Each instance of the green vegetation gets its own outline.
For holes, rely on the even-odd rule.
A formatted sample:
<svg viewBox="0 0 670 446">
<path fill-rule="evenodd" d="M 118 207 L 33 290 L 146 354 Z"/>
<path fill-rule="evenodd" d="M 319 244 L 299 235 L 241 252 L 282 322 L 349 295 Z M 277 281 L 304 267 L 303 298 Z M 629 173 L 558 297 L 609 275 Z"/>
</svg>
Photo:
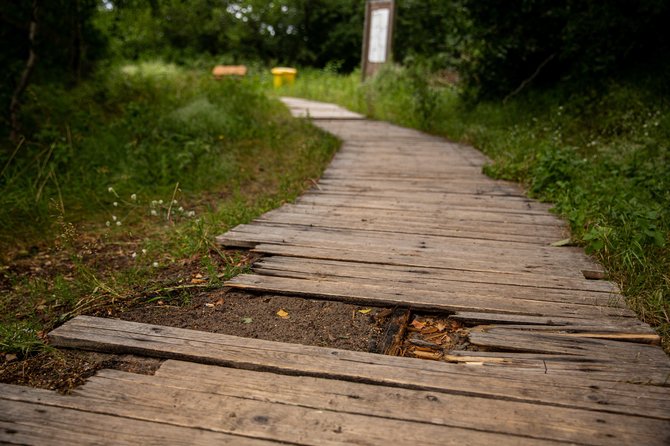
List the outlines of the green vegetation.
<svg viewBox="0 0 670 446">
<path fill-rule="evenodd" d="M 180 68 L 174 65 L 155 62 L 106 66 L 90 80 L 68 90 L 51 85 L 31 87 L 23 109 L 24 127 L 33 136 L 19 144 L 20 156 L 9 157 L 3 164 L 0 221 L 0 242 L 3 248 L 2 284 L 8 292 L 0 303 L 0 351 L 24 354 L 43 346 L 40 335 L 61 321 L 80 313 L 101 311 L 138 300 L 175 299 L 181 295 L 175 278 L 163 277 L 163 272 L 187 262 L 205 278 L 205 286 L 213 286 L 246 268 L 242 256 L 219 251 L 212 238 L 295 197 L 323 170 L 337 146 L 336 140 L 303 122 L 292 119 L 283 106 L 265 95 L 259 77 L 214 81 L 208 73 Z M 175 275 L 183 280 L 184 270 Z"/>
<path fill-rule="evenodd" d="M 424 130 L 474 145 L 486 153 L 494 161 L 485 170 L 488 175 L 523 183 L 532 197 L 555 203 L 555 211 L 569 221 L 571 227 L 573 242 L 582 245 L 604 263 L 612 279 L 618 282 L 632 307 L 640 316 L 663 334 L 666 349 L 670 340 L 670 102 L 655 97 L 653 91 L 629 84 L 610 82 L 602 90 L 573 93 L 556 89 L 532 92 L 506 101 L 481 101 L 475 104 L 463 100 L 455 86 L 449 83 L 450 73 L 432 74 L 419 68 L 391 67 L 366 84 L 359 85 L 357 73 L 347 76 L 315 71 L 305 73 L 290 93 L 319 100 L 336 102 L 373 117 Z"/>
<path fill-rule="evenodd" d="M 670 3 L 664 0 L 641 0 L 634 3 L 543 0 L 397 0 L 395 59 L 398 63 L 362 86 L 355 68 L 360 59 L 364 1 L 356 0 L 192 0 L 35 0 L 9 3 L 0 13 L 1 61 L 4 68 L 0 84 L 0 133 L 9 137 L 0 142 L 0 241 L 4 256 L 0 270 L 0 351 L 24 354 L 42 346 L 41 333 L 67 317 L 83 312 L 104 312 L 135 299 L 188 300 L 180 286 L 167 280 L 171 265 L 195 265 L 210 286 L 246 267 L 242 256 L 218 251 L 211 237 L 295 196 L 321 171 L 338 142 L 306 124 L 293 121 L 277 102 L 266 97 L 264 79 L 255 74 L 274 64 L 303 65 L 293 94 L 336 102 L 369 115 L 474 144 L 493 158 L 488 174 L 524 183 L 534 197 L 552 202 L 573 227 L 573 239 L 603 260 L 640 315 L 666 335 L 670 332 L 669 236 L 670 228 L 670 170 L 669 37 Z M 214 63 L 247 63 L 252 74 L 245 79 L 214 82 L 207 74 Z"/>
</svg>

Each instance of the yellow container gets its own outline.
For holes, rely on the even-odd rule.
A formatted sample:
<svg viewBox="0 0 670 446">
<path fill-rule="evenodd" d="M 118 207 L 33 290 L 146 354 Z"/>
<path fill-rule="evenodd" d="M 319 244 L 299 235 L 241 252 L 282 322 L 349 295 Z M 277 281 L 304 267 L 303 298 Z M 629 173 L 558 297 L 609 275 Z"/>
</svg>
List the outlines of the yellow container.
<svg viewBox="0 0 670 446">
<path fill-rule="evenodd" d="M 273 84 L 275 88 L 279 88 L 285 84 L 290 85 L 294 84 L 297 72 L 296 68 L 281 67 L 277 67 L 270 70 L 273 75 Z"/>
</svg>

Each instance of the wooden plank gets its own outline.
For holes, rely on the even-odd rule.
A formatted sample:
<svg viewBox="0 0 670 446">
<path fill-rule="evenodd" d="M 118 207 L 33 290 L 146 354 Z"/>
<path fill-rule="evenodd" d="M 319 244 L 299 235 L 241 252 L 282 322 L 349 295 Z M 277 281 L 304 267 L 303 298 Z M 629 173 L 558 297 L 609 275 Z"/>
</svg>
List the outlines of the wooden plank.
<svg viewBox="0 0 670 446">
<path fill-rule="evenodd" d="M 520 284 L 504 284 L 496 283 L 494 274 L 489 282 L 480 282 L 443 278 L 445 279 L 429 277 L 425 279 L 418 275 L 405 277 L 364 277 L 365 270 L 353 275 L 335 269 L 331 272 L 303 272 L 284 265 L 279 267 L 261 262 L 253 267 L 252 272 L 259 276 L 270 276 L 274 277 L 336 283 L 344 287 L 366 286 L 382 287 L 392 293 L 409 296 L 424 292 L 435 293 L 443 299 L 453 296 L 457 297 L 468 296 L 475 302 L 480 298 L 507 299 L 511 301 L 521 301 L 561 303 L 625 309 L 624 298 L 616 294 L 570 289 L 544 288 L 531 283 L 526 285 Z"/>
<path fill-rule="evenodd" d="M 513 232 L 525 230 L 529 231 L 538 230 L 549 231 L 566 227 L 565 223 L 554 216 L 548 215 L 503 214 L 490 211 L 486 209 L 468 209 L 468 210 L 448 208 L 434 209 L 430 211 L 424 210 L 419 211 L 403 209 L 398 209 L 394 207 L 377 208 L 369 208 L 352 201 L 352 202 L 340 205 L 288 203 L 271 212 L 281 212 L 285 211 L 335 217 L 342 215 L 352 215 L 364 218 L 377 218 L 397 221 L 406 219 L 410 222 L 414 219 L 423 219 L 437 222 L 450 220 L 474 222 L 473 224 L 492 229 L 499 227 L 518 228 Z"/>
<path fill-rule="evenodd" d="M 315 259 L 306 264 L 305 260 L 293 257 L 274 256 L 263 258 L 253 266 L 259 272 L 270 270 L 280 272 L 299 274 L 305 276 L 313 275 L 319 278 L 345 278 L 353 281 L 362 280 L 375 285 L 378 281 L 393 282 L 400 287 L 416 287 L 427 290 L 447 288 L 451 290 L 465 290 L 476 293 L 482 290 L 481 284 L 496 285 L 495 294 L 520 298 L 530 292 L 534 299 L 543 300 L 567 301 L 576 303 L 621 306 L 624 302 L 613 285 L 605 282 L 599 282 L 597 287 L 591 287 L 592 282 L 585 279 L 544 276 L 530 273 L 491 274 L 474 271 L 459 271 L 428 268 L 410 268 L 391 265 L 379 265 L 354 262 L 343 262 Z"/>
<path fill-rule="evenodd" d="M 300 390 L 309 391 L 304 387 L 290 390 L 279 387 L 281 380 L 275 381 L 275 374 L 265 374 L 265 391 L 253 388 L 255 375 L 249 371 L 239 376 L 243 380 L 232 385 L 230 380 L 222 377 L 222 383 L 215 385 L 205 376 L 194 375 L 176 380 L 164 377 L 156 378 L 112 372 L 103 374 L 102 378 L 93 378 L 77 394 L 115 413 L 128 417 L 150 419 L 172 424 L 177 423 L 217 431 L 293 444 L 328 445 L 355 444 L 383 444 L 391 437 L 400 444 L 408 444 L 419 437 L 423 444 L 433 445 L 490 444 L 495 441 L 504 444 L 532 444 L 533 439 L 493 432 L 485 432 L 442 424 L 376 416 L 365 413 L 337 410 L 320 396 L 310 404 L 291 404 L 291 400 L 282 396 Z M 233 389 L 221 389 L 224 385 L 238 389 L 247 387 L 252 393 L 245 394 Z M 190 386 L 181 383 L 195 380 L 209 382 L 210 386 L 203 386 L 201 382 Z M 649 428 L 664 423 L 658 420 L 644 420 Z M 328 386 L 331 380 L 323 380 Z"/>
<path fill-rule="evenodd" d="M 306 117 L 312 119 L 324 119 L 331 120 L 336 119 L 361 120 L 365 118 L 363 116 L 332 104 L 322 103 L 311 101 L 307 101 L 295 98 L 282 97 L 281 100 L 290 110 L 293 116 L 301 118 Z"/>
<path fill-rule="evenodd" d="M 351 247 L 362 246 L 382 252 L 391 252 L 389 243 L 393 243 L 392 247 L 394 251 L 419 253 L 423 255 L 445 254 L 462 256 L 465 261 L 469 258 L 496 262 L 501 255 L 520 263 L 525 259 L 541 262 L 556 267 L 574 265 L 575 275 L 585 282 L 581 269 L 588 268 L 594 263 L 580 250 L 569 247 L 537 246 L 510 242 L 486 240 L 464 240 L 425 235 L 395 234 L 391 233 L 377 234 L 367 231 L 328 229 L 306 226 L 278 225 L 256 222 L 257 223 L 238 225 L 220 239 L 225 240 L 239 236 L 244 240 L 260 242 L 291 243 L 295 244 L 304 243 L 320 244 L 341 247 Z"/>
<path fill-rule="evenodd" d="M 399 426 L 406 421 L 539 439 L 602 445 L 637 442 L 648 444 L 661 444 L 667 437 L 668 421 L 546 406 L 413 390 L 392 388 L 320 378 L 285 376 L 261 372 L 254 372 L 168 360 L 154 377 L 125 373 L 113 370 L 104 370 L 90 380 L 75 394 L 98 400 L 105 406 L 108 400 L 121 400 L 132 394 L 142 402 L 147 399 L 167 399 L 165 406 L 174 406 L 171 401 L 179 400 L 177 389 L 188 397 L 193 392 L 200 392 L 205 395 L 220 395 L 329 412 L 345 413 L 400 421 Z M 369 418 L 368 430 L 379 430 L 374 418 Z M 466 444 L 472 443 L 478 436 L 466 437 Z M 215 412 L 217 408 L 197 407 L 208 412 Z M 144 389 L 154 387 L 153 394 L 147 394 Z"/>
<path fill-rule="evenodd" d="M 481 204 L 464 202 L 454 202 L 450 203 L 440 202 L 433 202 L 415 203 L 395 198 L 382 199 L 378 197 L 357 197 L 354 201 L 351 196 L 339 195 L 306 195 L 296 199 L 296 203 L 307 205 L 323 205 L 332 206 L 347 205 L 372 209 L 395 209 L 419 212 L 435 212 L 447 208 L 456 210 L 471 211 L 486 209 L 486 212 L 510 215 L 522 216 L 529 220 L 534 216 L 542 220 L 546 220 L 546 210 L 534 207 L 526 208 L 522 206 L 514 206 L 504 207 L 500 205 L 488 207 L 484 207 L 484 203 Z"/>
<path fill-rule="evenodd" d="M 317 257 L 310 255 L 300 255 L 300 251 L 305 252 L 326 250 L 343 254 L 331 260 L 360 261 L 364 263 L 393 264 L 404 266 L 417 266 L 430 268 L 488 272 L 492 274 L 527 273 L 543 274 L 549 276 L 578 279 L 593 289 L 611 290 L 612 286 L 607 282 L 586 281 L 581 273 L 580 259 L 575 258 L 572 264 L 568 262 L 569 258 L 553 259 L 551 255 L 515 255 L 511 253 L 506 259 L 504 252 L 490 252 L 483 248 L 469 251 L 445 249 L 419 244 L 415 247 L 394 247 L 395 240 L 377 241 L 366 241 L 364 236 L 357 241 L 351 240 L 338 240 L 333 238 L 264 232 L 260 229 L 256 231 L 239 230 L 231 231 L 215 240 L 224 247 L 244 247 L 260 250 L 259 246 L 272 249 L 269 245 L 280 245 L 299 248 L 297 257 Z M 586 259 L 583 264 L 589 264 Z M 503 257 L 506 261 L 500 262 Z"/>
<path fill-rule="evenodd" d="M 617 316 L 633 316 L 628 309 L 604 306 L 582 305 L 560 302 L 514 299 L 489 295 L 469 295 L 465 293 L 452 293 L 447 290 L 440 291 L 424 290 L 413 291 L 410 289 L 400 290 L 390 284 L 386 286 L 362 283 L 353 284 L 342 281 L 317 280 L 249 274 L 242 274 L 225 283 L 226 286 L 260 292 L 267 292 L 314 298 L 384 306 L 390 305 L 432 311 L 474 311 L 508 313 L 551 317 L 586 316 L 595 317 L 601 314 Z"/>
<path fill-rule="evenodd" d="M 662 366 L 670 372 L 670 360 L 661 349 L 653 346 L 617 342 L 608 340 L 579 337 L 573 337 L 551 333 L 541 333 L 511 328 L 495 327 L 485 327 L 479 330 L 473 330 L 469 337 L 471 344 L 494 350 L 538 353 L 578 355 L 592 358 L 607 357 L 615 358 L 623 363 L 640 365 L 649 364 Z"/>
<path fill-rule="evenodd" d="M 492 267 L 490 262 L 482 261 L 470 261 L 466 263 L 457 256 L 446 257 L 446 256 L 425 257 L 409 252 L 388 252 L 349 248 L 345 249 L 340 247 L 327 246 L 295 245 L 286 245 L 270 243 L 262 243 L 254 246 L 253 251 L 262 254 L 325 260 L 345 261 L 381 265 L 393 265 L 401 267 L 411 267 L 452 270 L 508 273 L 522 273 L 531 271 L 541 274 L 545 271 L 549 273 L 550 269 L 541 265 L 541 262 L 531 262 L 515 267 L 499 263 Z M 224 242 L 220 237 L 218 242 Z"/>
<path fill-rule="evenodd" d="M 255 220 L 254 224 L 295 225 L 301 227 L 313 227 L 329 229 L 350 229 L 371 232 L 392 232 L 398 234 L 424 235 L 455 238 L 502 241 L 532 244 L 546 246 L 560 238 L 555 235 L 543 237 L 531 234 L 513 234 L 484 230 L 463 224 L 444 222 L 424 225 L 403 223 L 392 223 L 365 218 L 341 218 L 336 219 L 314 215 L 293 215 L 285 213 L 270 216 L 265 215 Z"/>
<path fill-rule="evenodd" d="M 489 209 L 495 209 L 515 211 L 522 211 L 521 213 L 526 214 L 531 210 L 547 212 L 551 207 L 520 196 L 500 195 L 490 195 L 478 193 L 430 192 L 402 191 L 362 190 L 334 190 L 330 187 L 324 185 L 315 190 L 309 191 L 302 196 L 306 199 L 345 199 L 349 201 L 354 199 L 358 202 L 372 200 L 378 203 L 383 202 L 410 202 L 415 205 L 419 205 L 451 207 L 485 207 Z"/>
<path fill-rule="evenodd" d="M 103 444 L 126 445 L 206 445 L 221 444 L 260 445 L 271 444 L 268 442 L 200 429 L 139 420 L 106 414 L 104 406 L 90 404 L 75 408 L 71 402 L 79 400 L 57 394 L 53 392 L 4 384 L 0 384 L 0 444 L 47 445 L 98 445 Z"/>
<path fill-rule="evenodd" d="M 56 346 L 100 351 L 134 353 L 143 355 L 294 375 L 312 376 L 404 388 L 575 408 L 664 419 L 670 419 L 670 388 L 629 384 L 624 382 L 604 382 L 576 376 L 568 377 L 546 373 L 527 372 L 528 374 L 481 367 L 473 368 L 466 366 L 407 358 L 402 358 L 242 338 L 175 328 L 80 316 L 53 331 L 49 335 L 52 344 Z"/>
<path fill-rule="evenodd" d="M 452 351 L 442 356 L 443 360 L 453 363 L 466 364 L 473 366 L 482 365 L 493 368 L 503 368 L 510 371 L 518 370 L 522 373 L 532 370 L 537 373 L 551 373 L 555 375 L 572 376 L 582 376 L 586 375 L 593 380 L 617 382 L 624 381 L 635 384 L 650 385 L 654 383 L 662 384 L 669 379 L 667 368 L 650 366 L 648 363 L 643 366 L 622 363 L 615 360 L 581 358 L 568 355 L 558 355 L 542 354 L 470 351 Z"/>
</svg>

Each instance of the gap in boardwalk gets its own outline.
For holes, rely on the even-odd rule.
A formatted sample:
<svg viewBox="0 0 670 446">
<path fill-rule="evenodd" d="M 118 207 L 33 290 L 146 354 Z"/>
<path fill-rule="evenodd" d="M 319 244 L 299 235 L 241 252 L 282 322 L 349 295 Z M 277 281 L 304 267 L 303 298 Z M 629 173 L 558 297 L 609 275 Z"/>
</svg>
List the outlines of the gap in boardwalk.
<svg viewBox="0 0 670 446">
<path fill-rule="evenodd" d="M 378 352 L 378 343 L 390 320 L 391 309 L 326 300 L 313 299 L 267 293 L 257 293 L 226 289 L 201 292 L 191 296 L 187 303 L 178 304 L 158 301 L 131 309 L 115 316 L 121 319 L 135 322 L 189 329 L 249 338 L 366 352 Z"/>
</svg>

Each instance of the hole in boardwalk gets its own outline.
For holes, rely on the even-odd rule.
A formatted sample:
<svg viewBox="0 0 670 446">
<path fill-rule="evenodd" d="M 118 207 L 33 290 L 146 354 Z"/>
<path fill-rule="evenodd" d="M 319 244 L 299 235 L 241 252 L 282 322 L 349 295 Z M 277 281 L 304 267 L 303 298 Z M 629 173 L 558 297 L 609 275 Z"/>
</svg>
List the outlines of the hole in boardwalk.
<svg viewBox="0 0 670 446">
<path fill-rule="evenodd" d="M 380 345 L 379 352 L 389 355 L 408 357 L 430 360 L 450 360 L 452 352 L 471 349 L 468 339 L 468 328 L 461 322 L 453 319 L 447 314 L 415 314 L 408 310 L 400 310 L 395 312 L 387 327 L 392 331 L 394 335 L 386 337 L 384 345 Z"/>
<path fill-rule="evenodd" d="M 388 331 L 389 317 L 393 310 L 381 307 L 313 298 L 265 293 L 255 293 L 233 289 L 217 289 L 191 293 L 185 305 L 170 305 L 153 302 L 129 310 L 119 315 L 121 319 L 155 325 L 176 327 L 249 338 L 365 352 L 377 352 L 380 338 Z"/>
</svg>

